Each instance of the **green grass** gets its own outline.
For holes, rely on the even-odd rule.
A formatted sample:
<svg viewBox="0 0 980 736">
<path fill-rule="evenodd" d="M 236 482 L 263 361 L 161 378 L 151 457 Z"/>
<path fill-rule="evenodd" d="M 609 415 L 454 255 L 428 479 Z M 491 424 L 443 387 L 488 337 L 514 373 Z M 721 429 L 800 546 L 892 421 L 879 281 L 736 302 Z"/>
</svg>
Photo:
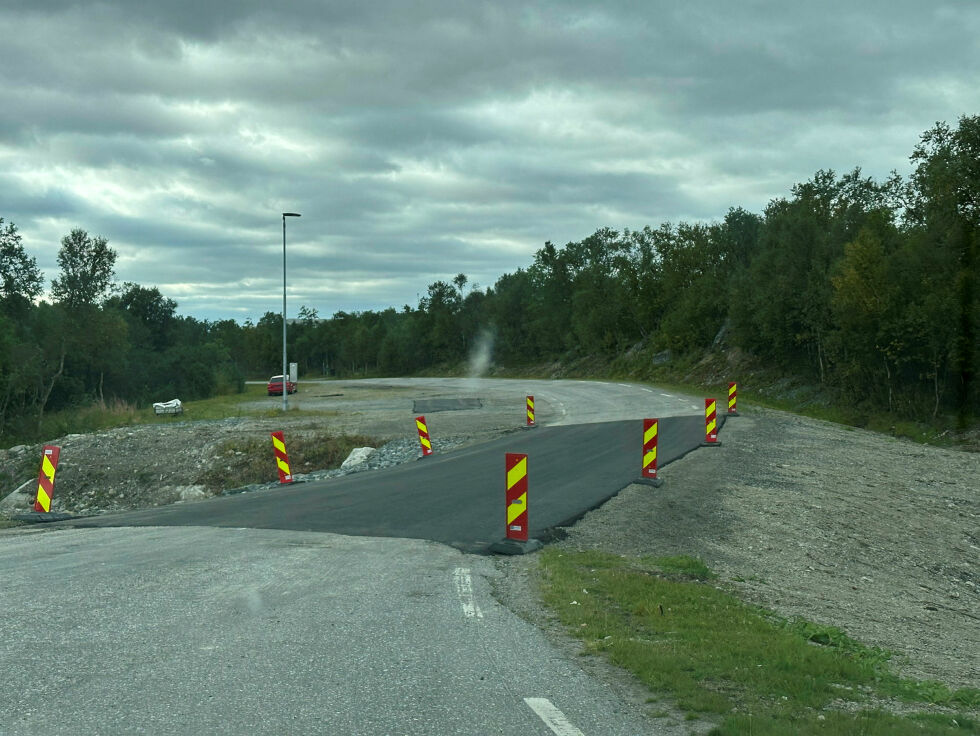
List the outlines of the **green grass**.
<svg viewBox="0 0 980 736">
<path fill-rule="evenodd" d="M 889 653 L 859 644 L 838 629 L 800 621 L 787 621 L 744 603 L 709 582 L 713 577 L 701 561 L 691 558 L 634 559 L 594 552 L 571 553 L 548 547 L 541 555 L 544 599 L 574 635 L 583 640 L 586 651 L 608 656 L 612 662 L 631 671 L 655 693 L 668 693 L 683 711 L 719 721 L 717 734 L 903 734 L 978 733 L 976 721 L 964 716 L 895 716 L 874 708 L 879 700 L 897 698 L 912 704 L 940 704 L 963 709 L 980 708 L 980 690 L 951 691 L 940 683 L 922 683 L 899 678 L 888 670 Z M 843 702 L 853 702 L 856 713 L 843 713 L 838 706 Z"/>
<path fill-rule="evenodd" d="M 216 451 L 216 459 L 196 481 L 213 492 L 242 487 L 251 484 L 278 481 L 278 472 L 275 464 L 271 439 L 267 432 L 257 436 L 229 440 Z M 335 436 L 320 432 L 285 432 L 285 442 L 292 473 L 303 473 L 339 467 L 353 448 L 367 446 L 378 447 L 378 440 L 360 435 L 347 435 Z"/>
</svg>

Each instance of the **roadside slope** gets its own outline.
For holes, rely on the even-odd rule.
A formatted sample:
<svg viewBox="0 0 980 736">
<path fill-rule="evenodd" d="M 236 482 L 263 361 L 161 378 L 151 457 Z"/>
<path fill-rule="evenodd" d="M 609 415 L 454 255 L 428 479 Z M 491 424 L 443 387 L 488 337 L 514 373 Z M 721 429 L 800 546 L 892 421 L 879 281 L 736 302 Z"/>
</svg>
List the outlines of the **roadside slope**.
<svg viewBox="0 0 980 736">
<path fill-rule="evenodd" d="M 940 680 L 954 687 L 975 686 L 980 679 L 980 580 L 978 576 L 980 512 L 976 488 L 980 472 L 980 455 L 923 446 L 877 434 L 770 410 L 752 410 L 725 424 L 721 448 L 700 450 L 667 467 L 662 474 L 667 483 L 659 490 L 633 484 L 574 526 L 561 545 L 637 556 L 686 554 L 699 556 L 744 598 L 790 617 L 797 616 L 842 629 L 857 640 L 894 651 L 899 672 L 914 677 Z M 526 576 L 534 577 L 535 562 L 524 559 L 498 562 L 504 574 L 497 584 L 502 599 L 519 609 L 528 597 Z M 540 609 L 525 612 L 542 622 L 549 618 Z"/>
</svg>

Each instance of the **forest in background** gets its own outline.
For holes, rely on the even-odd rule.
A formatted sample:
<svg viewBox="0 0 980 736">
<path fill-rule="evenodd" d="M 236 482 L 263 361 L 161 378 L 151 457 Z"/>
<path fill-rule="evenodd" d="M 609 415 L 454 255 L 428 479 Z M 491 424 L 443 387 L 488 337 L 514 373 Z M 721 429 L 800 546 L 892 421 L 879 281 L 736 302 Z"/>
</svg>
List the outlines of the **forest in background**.
<svg viewBox="0 0 980 736">
<path fill-rule="evenodd" d="M 962 117 L 954 128 L 942 122 L 924 133 L 912 154 L 913 172 L 907 180 L 895 174 L 878 183 L 856 169 L 843 175 L 823 170 L 756 214 L 734 206 L 718 223 L 667 223 L 638 230 L 601 229 L 582 240 L 559 247 L 546 242 L 527 267 L 501 276 L 491 288 L 469 288 L 465 274 L 431 284 L 417 305 L 320 317 L 305 306 L 288 328 L 289 358 L 305 376 L 351 377 L 461 371 L 477 354 L 509 369 L 593 357 L 608 365 L 627 353 L 646 359 L 655 355 L 696 356 L 714 348 L 736 348 L 771 371 L 826 387 L 842 404 L 871 404 L 906 419 L 929 422 L 954 417 L 962 429 L 980 417 L 980 314 L 978 240 L 980 225 L 980 116 Z M 62 239 L 50 301 L 40 300 L 45 278 L 23 246 L 15 224 L 0 220 L 0 440 L 36 439 L 46 413 L 99 403 L 125 402 L 139 406 L 175 397 L 190 400 L 242 390 L 245 378 L 264 378 L 281 371 L 281 316 L 269 311 L 256 322 L 210 321 L 177 315 L 177 303 L 153 287 L 115 282 L 115 254 L 106 239 L 77 228 Z"/>
</svg>

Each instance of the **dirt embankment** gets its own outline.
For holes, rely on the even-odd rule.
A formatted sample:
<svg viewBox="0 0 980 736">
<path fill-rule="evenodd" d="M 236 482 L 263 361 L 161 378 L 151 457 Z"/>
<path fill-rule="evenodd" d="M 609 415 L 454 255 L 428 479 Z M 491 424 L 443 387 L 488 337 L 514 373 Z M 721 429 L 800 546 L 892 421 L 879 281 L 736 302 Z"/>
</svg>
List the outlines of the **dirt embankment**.
<svg viewBox="0 0 980 736">
<path fill-rule="evenodd" d="M 722 447 L 698 450 L 663 470 L 664 487 L 631 486 L 579 522 L 560 545 L 637 556 L 683 554 L 698 555 L 744 598 L 789 617 L 799 617 L 840 628 L 859 641 L 894 651 L 897 670 L 910 677 L 939 680 L 953 687 L 978 686 L 980 672 L 980 455 L 924 446 L 877 434 L 770 410 L 754 410 L 728 422 L 721 434 Z M 518 559 L 508 563 L 519 580 L 532 563 Z"/>
</svg>

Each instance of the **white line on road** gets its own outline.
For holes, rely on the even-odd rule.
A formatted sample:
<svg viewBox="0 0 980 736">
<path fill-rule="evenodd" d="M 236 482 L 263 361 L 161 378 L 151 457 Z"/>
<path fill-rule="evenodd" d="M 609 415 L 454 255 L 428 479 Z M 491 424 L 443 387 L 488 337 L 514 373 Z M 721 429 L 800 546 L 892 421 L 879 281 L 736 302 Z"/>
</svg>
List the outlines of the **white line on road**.
<svg viewBox="0 0 980 736">
<path fill-rule="evenodd" d="M 465 617 L 483 619 L 483 613 L 475 601 L 473 594 L 471 575 L 469 568 L 455 568 L 453 575 L 454 585 L 455 589 L 462 605 L 463 612 Z"/>
<path fill-rule="evenodd" d="M 622 387 L 628 388 L 632 388 L 634 387 L 628 384 L 619 383 L 618 385 Z"/>
<path fill-rule="evenodd" d="M 641 390 L 648 392 L 653 392 L 653 390 L 648 388 L 642 388 L 641 386 Z"/>
<path fill-rule="evenodd" d="M 673 398 L 671 394 L 665 393 L 661 393 L 660 395 L 664 397 L 671 398 Z"/>
<path fill-rule="evenodd" d="M 543 698 L 524 698 L 525 702 L 557 736 L 584 736 L 583 732 L 570 723 L 564 714 L 547 699 Z"/>
</svg>

